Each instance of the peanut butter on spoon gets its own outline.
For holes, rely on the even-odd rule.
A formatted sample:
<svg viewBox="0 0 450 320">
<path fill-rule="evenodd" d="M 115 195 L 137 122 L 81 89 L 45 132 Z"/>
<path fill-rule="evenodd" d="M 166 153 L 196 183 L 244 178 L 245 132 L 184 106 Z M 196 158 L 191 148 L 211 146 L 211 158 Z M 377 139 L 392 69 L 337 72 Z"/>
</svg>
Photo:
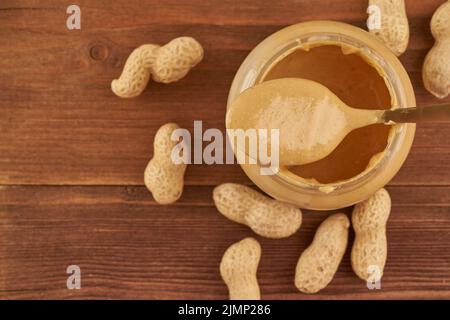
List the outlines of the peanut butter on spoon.
<svg viewBox="0 0 450 320">
<path fill-rule="evenodd" d="M 414 122 L 425 120 L 450 119 L 450 106 L 438 106 L 422 108 L 415 108 L 384 110 L 369 110 L 350 108 L 326 87 L 314 81 L 297 78 L 286 78 L 264 82 L 245 91 L 233 102 L 227 113 L 226 122 L 227 129 L 268 129 L 279 129 L 279 157 L 281 166 L 301 165 L 317 161 L 326 157 L 336 148 L 348 133 L 355 129 L 377 123 Z M 266 142 L 269 150 L 271 144 L 269 133 Z"/>
</svg>

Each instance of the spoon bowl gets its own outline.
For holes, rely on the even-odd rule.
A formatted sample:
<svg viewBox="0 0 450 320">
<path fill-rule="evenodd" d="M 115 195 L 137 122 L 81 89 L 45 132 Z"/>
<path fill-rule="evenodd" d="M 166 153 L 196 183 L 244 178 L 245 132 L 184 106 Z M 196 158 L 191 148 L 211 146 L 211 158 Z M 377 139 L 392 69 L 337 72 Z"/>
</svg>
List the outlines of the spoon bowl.
<svg viewBox="0 0 450 320">
<path fill-rule="evenodd" d="M 279 151 L 279 165 L 284 166 L 301 165 L 317 161 L 326 157 L 338 146 L 348 133 L 359 128 L 378 123 L 383 123 L 390 125 L 397 123 L 408 123 L 426 121 L 450 121 L 450 105 L 413 108 L 395 108 L 388 110 L 378 110 L 358 109 L 348 106 L 326 87 L 319 83 L 309 80 L 298 78 L 284 78 L 264 82 L 246 90 L 233 102 L 227 113 L 226 124 L 228 129 L 254 129 L 279 130 L 279 141 L 271 141 L 271 134 L 258 136 L 259 146 L 265 143 L 268 151 L 275 145 Z M 245 154 L 250 154 L 247 144 Z"/>
</svg>

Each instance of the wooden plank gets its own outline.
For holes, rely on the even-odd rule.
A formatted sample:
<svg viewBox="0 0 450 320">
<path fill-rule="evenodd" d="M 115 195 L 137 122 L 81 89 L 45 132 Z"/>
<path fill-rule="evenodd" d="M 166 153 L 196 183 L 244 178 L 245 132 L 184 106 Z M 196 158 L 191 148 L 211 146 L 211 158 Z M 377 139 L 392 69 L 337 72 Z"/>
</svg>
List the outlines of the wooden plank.
<svg viewBox="0 0 450 320">
<path fill-rule="evenodd" d="M 213 187 L 207 186 L 189 186 L 185 187 L 181 198 L 174 205 L 162 206 L 156 203 L 150 193 L 145 187 L 135 186 L 0 186 L 0 205 L 3 205 L 3 212 L 6 212 L 7 206 L 62 206 L 66 205 L 70 206 L 105 205 L 135 205 L 160 208 L 193 206 L 200 207 L 214 207 L 212 196 Z M 450 186 L 389 186 L 387 188 L 392 199 L 392 203 L 394 207 L 412 207 L 416 206 L 433 207 L 446 207 L 450 206 Z"/>
<path fill-rule="evenodd" d="M 81 32 L 70 32 L 65 29 L 61 16 L 64 9 L 58 1 L 24 1 L 20 4 L 3 0 L 0 10 L 2 25 L 0 36 L 5 46 L 0 46 L 0 86 L 2 93 L 0 104 L 0 184 L 100 185 L 142 185 L 142 171 L 151 155 L 151 142 L 158 126 L 169 121 L 178 121 L 183 127 L 192 128 L 192 120 L 203 119 L 205 128 L 213 127 L 222 128 L 228 90 L 236 70 L 249 51 L 265 37 L 287 24 L 319 18 L 338 19 L 363 27 L 366 16 L 363 1 L 325 1 L 326 5 L 312 6 L 304 2 L 283 2 L 275 6 L 269 1 L 256 2 L 252 1 L 239 2 L 227 1 L 182 3 L 170 0 L 162 6 L 150 1 L 112 2 L 98 1 L 80 2 L 85 23 Z M 114 96 L 109 88 L 110 81 L 118 75 L 127 56 L 135 46 L 149 41 L 164 42 L 181 34 L 192 34 L 205 45 L 206 58 L 186 79 L 171 85 L 152 84 L 142 96 L 133 100 L 121 100 Z M 444 126 L 425 126 L 417 132 L 417 142 L 405 167 L 392 183 L 399 185 L 450 185 L 448 128 Z M 438 103 L 423 87 L 420 72 L 422 61 L 432 44 L 432 38 L 427 26 L 432 12 L 443 1 L 408 2 L 412 33 L 410 49 L 401 59 L 411 76 L 420 105 Z M 198 166 L 189 169 L 186 179 L 187 185 L 212 185 L 227 181 L 249 182 L 238 167 Z"/>
<path fill-rule="evenodd" d="M 353 21 L 366 20 L 367 1 L 358 0 L 323 0 L 313 5 L 308 1 L 287 0 L 274 3 L 269 0 L 233 0 L 209 1 L 193 0 L 187 1 L 165 0 L 163 5 L 159 0 L 149 0 L 143 1 L 137 0 L 117 1 L 111 2 L 107 0 L 78 0 L 78 5 L 84 10 L 86 27 L 103 30 L 113 28 L 123 29 L 140 27 L 144 24 L 175 25 L 186 23 L 193 25 L 199 24 L 228 25 L 277 25 L 292 24 L 298 21 L 326 19 L 346 21 Z M 49 30 L 59 24 L 55 18 L 59 11 L 65 12 L 66 4 L 56 0 L 23 0 L 19 2 L 12 0 L 3 0 L 0 9 L 8 20 L 4 22 L 6 26 L 20 28 L 13 22 L 17 17 L 17 11 L 31 18 L 25 21 L 27 27 Z M 410 20 L 415 17 L 430 18 L 435 9 L 446 0 L 413 1 L 407 0 L 407 10 Z M 46 23 L 44 27 L 38 23 L 44 16 Z"/>
<path fill-rule="evenodd" d="M 247 228 L 229 221 L 219 214 L 213 206 L 210 187 L 188 187 L 179 203 L 171 206 L 157 206 L 144 187 L 54 187 L 13 186 L 0 189 L 0 298 L 134 298 L 165 299 L 226 299 L 227 293 L 218 271 L 218 265 L 224 251 L 230 244 L 247 236 L 256 236 Z M 450 298 L 450 187 L 389 187 L 394 204 L 388 226 L 389 256 L 381 291 L 369 291 L 351 270 L 348 251 L 332 283 L 319 294 L 310 296 L 299 293 L 293 285 L 294 269 L 299 255 L 310 242 L 317 227 L 329 213 L 305 211 L 302 229 L 291 238 L 280 240 L 269 240 L 256 237 L 262 244 L 263 254 L 258 275 L 264 299 L 339 299 L 436 298 Z M 65 268 L 71 264 L 80 265 L 82 272 L 82 290 L 76 291 L 67 290 Z"/>
<path fill-rule="evenodd" d="M 2 135 L 5 143 L 0 145 L 0 153 L 3 157 L 0 174 L 0 183 L 5 185 L 12 184 L 50 184 L 59 185 L 63 184 L 114 185 L 143 185 L 143 171 L 152 154 L 152 139 L 160 124 L 152 122 L 119 120 L 107 127 L 99 122 L 98 126 L 89 127 L 86 123 L 78 129 L 74 123 L 71 127 L 66 123 L 63 128 L 59 126 L 42 128 L 39 134 L 26 134 L 27 127 L 19 135 L 16 131 Z M 416 139 L 408 159 L 401 170 L 390 184 L 395 185 L 450 185 L 450 127 L 443 125 L 422 125 L 418 128 Z M 225 182 L 251 183 L 238 165 L 189 165 L 186 175 L 186 185 L 215 185 Z M 185 120 L 180 119 L 180 123 L 186 127 L 193 127 Z M 12 146 L 5 141 L 11 141 L 22 147 Z M 129 128 L 119 129 L 123 124 Z M 38 126 L 33 125 L 35 132 Z"/>
</svg>

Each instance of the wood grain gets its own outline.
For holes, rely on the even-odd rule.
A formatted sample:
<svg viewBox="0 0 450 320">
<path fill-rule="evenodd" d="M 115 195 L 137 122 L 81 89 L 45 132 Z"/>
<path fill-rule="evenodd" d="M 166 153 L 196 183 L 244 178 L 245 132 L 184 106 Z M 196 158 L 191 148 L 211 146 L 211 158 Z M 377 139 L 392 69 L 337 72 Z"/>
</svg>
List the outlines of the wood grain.
<svg viewBox="0 0 450 320">
<path fill-rule="evenodd" d="M 0 83 L 3 98 L 0 102 L 0 127 L 2 131 L 0 143 L 0 184 L 143 185 L 142 171 L 152 154 L 152 139 L 160 125 L 169 121 L 174 121 L 191 130 L 195 119 L 203 120 L 205 128 L 223 128 L 225 108 L 228 91 L 237 68 L 252 48 L 265 37 L 288 24 L 313 19 L 340 19 L 362 27 L 366 18 L 364 1 L 355 1 L 323 1 L 322 5 L 308 5 L 306 0 L 293 3 L 283 1 L 274 6 L 271 1 L 247 1 L 243 3 L 234 1 L 192 2 L 169 1 L 162 6 L 150 1 L 113 1 L 82 1 L 83 22 L 82 31 L 67 31 L 63 22 L 65 8 L 56 1 L 24 1 L 20 8 L 9 7 L 6 0 L 0 7 L 2 26 L 0 33 L 4 45 L 0 47 Z M 166 85 L 152 83 L 140 98 L 129 100 L 118 99 L 109 89 L 111 80 L 119 75 L 126 57 L 137 45 L 148 42 L 164 43 L 180 34 L 188 34 L 197 38 L 206 48 L 205 60 L 186 78 L 176 84 Z M 419 128 L 416 142 L 409 161 L 393 183 L 398 184 L 450 184 L 450 175 L 440 174 L 450 171 L 449 126 L 424 126 Z M 409 1 L 408 7 L 412 32 L 410 48 L 402 59 L 415 87 L 419 104 L 425 105 L 440 102 L 423 89 L 421 77 L 422 61 L 433 42 L 428 26 L 433 10 L 443 1 Z M 242 182 L 248 181 L 238 168 L 195 166 L 189 169 L 186 179 L 188 185 L 213 185 L 223 182 L 225 177 Z"/>
<path fill-rule="evenodd" d="M 218 264 L 225 249 L 233 242 L 247 236 L 254 236 L 247 228 L 228 221 L 217 212 L 211 201 L 212 187 L 223 182 L 251 183 L 238 166 L 189 166 L 186 177 L 187 187 L 180 202 L 172 206 L 158 206 L 143 186 L 142 173 L 151 155 L 154 134 L 161 124 L 174 121 L 191 130 L 194 120 L 203 120 L 204 128 L 223 128 L 225 108 L 229 88 L 239 65 L 254 46 L 270 34 L 290 24 L 317 19 L 337 20 L 365 27 L 367 0 L 288 0 L 280 1 L 258 0 L 185 1 L 173 0 L 79 0 L 82 11 L 82 31 L 68 31 L 65 26 L 67 2 L 55 0 L 1 0 L 0 8 L 0 299 L 42 298 L 226 299 L 227 293 L 218 273 Z M 295 263 L 302 251 L 312 239 L 315 229 L 328 213 L 306 212 L 302 230 L 291 238 L 278 241 L 260 239 L 264 252 L 259 274 L 263 299 L 329 299 L 450 298 L 450 127 L 445 124 L 425 124 L 418 127 L 415 143 L 404 166 L 388 187 L 393 199 L 393 209 L 388 227 L 389 257 L 381 291 L 369 291 L 351 271 L 348 251 L 333 282 L 318 295 L 309 296 L 298 293 L 293 284 Z M 110 90 L 110 81 L 119 75 L 127 56 L 138 45 L 150 42 L 164 43 L 180 35 L 194 36 L 205 46 L 205 60 L 180 82 L 169 85 L 151 83 L 142 96 L 131 100 L 117 99 Z M 421 67 L 426 54 L 433 44 L 429 23 L 433 12 L 444 0 L 406 0 L 411 30 L 409 49 L 401 58 L 414 86 L 418 104 L 425 105 L 449 101 L 435 99 L 424 89 L 421 78 Z M 66 290 L 66 266 L 77 263 L 82 269 L 82 291 Z"/>
<path fill-rule="evenodd" d="M 219 276 L 218 265 L 224 251 L 230 244 L 247 236 L 255 236 L 248 228 L 229 221 L 217 212 L 212 201 L 212 187 L 188 187 L 179 203 L 165 207 L 157 205 L 144 187 L 42 187 L 3 187 L 0 203 L 3 209 L 0 213 L 0 247 L 1 267 L 0 298 L 102 298 L 197 299 L 226 299 L 226 289 Z M 305 212 L 302 230 L 288 239 L 272 240 L 255 237 L 261 242 L 263 253 L 258 275 L 264 299 L 357 298 L 450 298 L 450 252 L 447 247 L 450 240 L 449 187 L 389 187 L 394 205 L 388 226 L 389 256 L 381 291 L 371 291 L 352 273 L 348 251 L 332 283 L 318 295 L 310 296 L 299 293 L 293 285 L 295 265 L 300 253 L 310 242 L 317 227 L 329 212 Z M 65 288 L 65 268 L 71 264 L 80 265 L 82 272 L 82 290 L 74 292 Z"/>
</svg>

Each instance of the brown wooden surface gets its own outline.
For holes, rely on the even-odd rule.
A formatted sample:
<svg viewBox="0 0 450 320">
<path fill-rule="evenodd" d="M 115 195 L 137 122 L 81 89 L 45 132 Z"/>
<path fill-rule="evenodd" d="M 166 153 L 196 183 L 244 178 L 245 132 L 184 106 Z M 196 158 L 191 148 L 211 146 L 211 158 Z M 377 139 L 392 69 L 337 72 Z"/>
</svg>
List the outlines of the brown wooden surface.
<svg viewBox="0 0 450 320">
<path fill-rule="evenodd" d="M 152 141 L 157 128 L 168 121 L 176 121 L 183 127 L 192 128 L 193 120 L 204 120 L 204 126 L 222 128 L 227 94 L 237 68 L 252 48 L 272 32 L 296 22 L 318 19 L 340 20 L 363 27 L 366 17 L 366 0 L 275 1 L 263 0 L 218 1 L 142 0 L 113 1 L 101 0 L 78 1 L 82 11 L 82 31 L 68 31 L 65 26 L 67 2 L 54 0 L 28 1 L 1 0 L 0 5 L 0 298 L 91 298 L 218 299 L 227 297 L 226 289 L 219 276 L 218 265 L 224 250 L 233 242 L 254 234 L 246 227 L 229 222 L 216 211 L 211 198 L 212 187 L 223 182 L 250 183 L 238 166 L 189 166 L 186 177 L 187 188 L 180 202 L 171 206 L 157 206 L 143 186 L 142 176 L 146 163 L 152 155 Z M 277 241 L 260 239 L 263 253 L 259 276 L 263 298 L 277 299 L 346 298 L 450 298 L 450 125 L 426 124 L 418 127 L 415 143 L 407 162 L 388 187 L 393 199 L 393 208 L 388 227 L 389 256 L 381 291 L 371 291 L 352 273 L 347 253 L 333 282 L 318 295 L 310 296 L 299 293 L 293 285 L 295 263 L 299 255 L 312 239 L 315 229 L 328 213 L 305 212 L 302 230 L 291 238 Z M 204 61 L 178 84 L 165 85 L 152 83 L 141 97 L 131 100 L 118 99 L 109 89 L 110 81 L 119 75 L 127 55 L 138 45 L 151 42 L 164 43 L 180 35 L 194 36 L 203 44 L 206 52 Z M 411 29 L 410 49 L 400 58 L 411 77 L 419 104 L 439 103 L 422 87 L 421 64 L 433 41 L 428 26 L 433 12 L 444 0 L 406 0 Z M 82 291 L 66 290 L 66 266 L 78 264 L 82 271 Z"/>
</svg>

